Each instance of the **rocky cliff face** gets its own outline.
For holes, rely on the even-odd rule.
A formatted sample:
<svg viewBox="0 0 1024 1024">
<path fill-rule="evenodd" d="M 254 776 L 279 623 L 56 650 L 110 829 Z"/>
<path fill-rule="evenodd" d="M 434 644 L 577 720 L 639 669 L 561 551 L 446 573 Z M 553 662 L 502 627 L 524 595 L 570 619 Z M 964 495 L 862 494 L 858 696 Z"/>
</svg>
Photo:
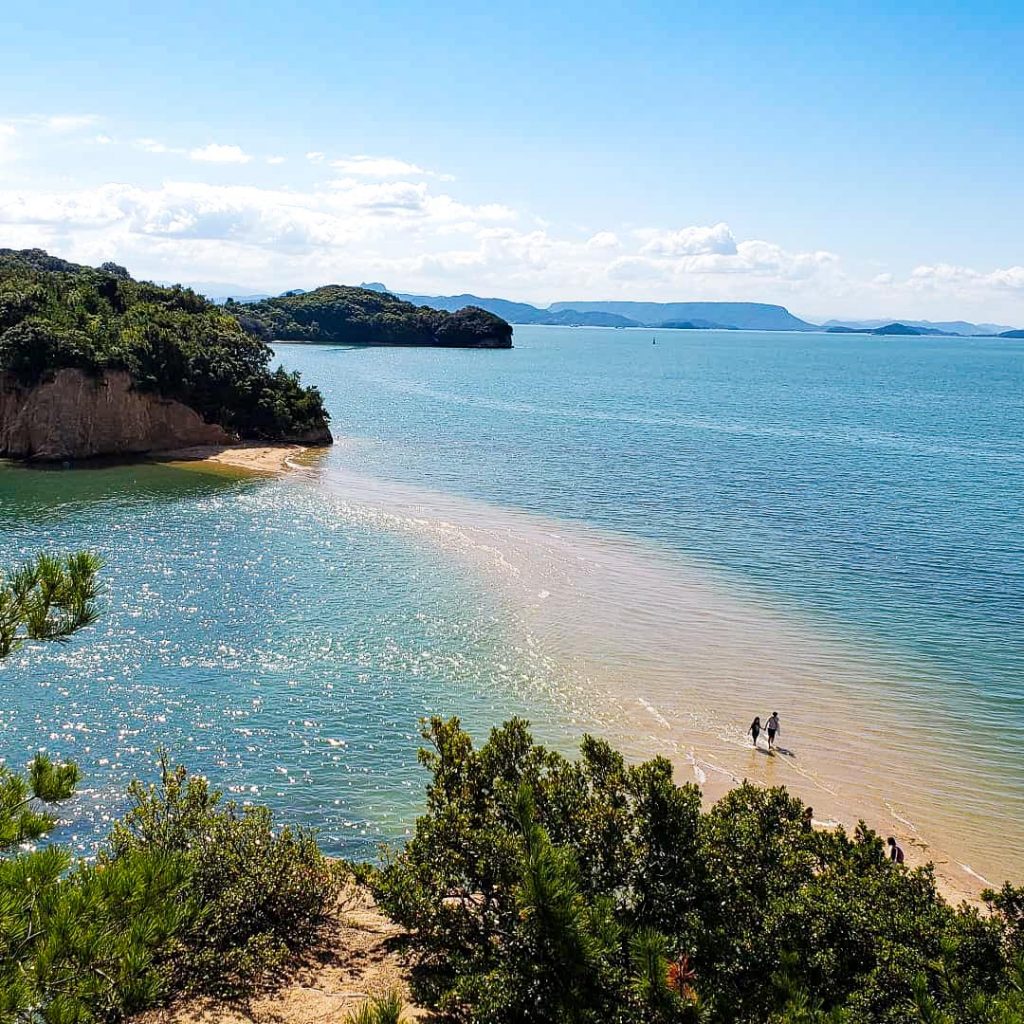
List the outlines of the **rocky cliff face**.
<svg viewBox="0 0 1024 1024">
<path fill-rule="evenodd" d="M 49 380 L 30 388 L 20 388 L 9 375 L 0 374 L 0 456 L 41 460 L 59 460 L 150 452 L 197 445 L 235 444 L 239 439 L 218 425 L 206 422 L 197 412 L 182 403 L 133 389 L 128 373 L 108 371 L 97 379 L 75 369 L 61 369 Z"/>
</svg>

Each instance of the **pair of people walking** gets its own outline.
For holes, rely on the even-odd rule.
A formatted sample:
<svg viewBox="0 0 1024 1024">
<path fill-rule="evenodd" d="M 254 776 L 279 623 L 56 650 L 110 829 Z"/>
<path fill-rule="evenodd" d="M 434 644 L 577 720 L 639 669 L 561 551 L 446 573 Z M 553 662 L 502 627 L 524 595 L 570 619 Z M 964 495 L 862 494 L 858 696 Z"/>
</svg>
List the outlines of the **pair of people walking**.
<svg viewBox="0 0 1024 1024">
<path fill-rule="evenodd" d="M 776 710 L 768 719 L 764 726 L 763 730 L 766 734 L 769 752 L 774 750 L 776 738 L 780 732 L 780 724 L 778 712 Z M 760 717 L 756 716 L 747 733 L 751 735 L 754 747 L 758 747 L 758 739 L 762 729 Z"/>
</svg>

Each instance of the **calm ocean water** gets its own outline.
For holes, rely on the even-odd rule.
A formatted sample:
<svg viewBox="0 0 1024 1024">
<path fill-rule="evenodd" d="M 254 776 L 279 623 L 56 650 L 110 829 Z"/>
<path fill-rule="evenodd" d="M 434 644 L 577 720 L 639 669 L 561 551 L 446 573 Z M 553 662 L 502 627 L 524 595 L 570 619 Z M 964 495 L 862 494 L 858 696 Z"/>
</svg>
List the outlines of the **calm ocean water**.
<svg viewBox="0 0 1024 1024">
<path fill-rule="evenodd" d="M 0 471 L 0 553 L 5 561 L 41 546 L 95 546 L 108 556 L 109 612 L 98 629 L 61 650 L 32 649 L 2 668 L 0 755 L 17 762 L 40 744 L 82 759 L 91 791 L 79 801 L 71 831 L 86 845 L 115 809 L 124 779 L 145 769 L 157 742 L 246 798 L 269 801 L 293 819 L 323 824 L 327 846 L 351 854 L 402 830 L 415 810 L 419 777 L 412 758 L 418 715 L 431 710 L 458 711 L 478 730 L 512 711 L 526 711 L 548 738 L 564 746 L 589 721 L 564 691 L 574 655 L 583 646 L 586 614 L 537 634 L 507 606 L 506 596 L 448 546 L 419 537 L 410 522 L 486 524 L 495 551 L 512 529 L 599 531 L 604 541 L 630 540 L 665 564 L 695 567 L 722 592 L 823 639 L 818 678 L 805 680 L 809 709 L 786 707 L 792 742 L 851 743 L 846 782 L 868 761 L 873 775 L 866 783 L 908 827 L 953 835 L 959 855 L 988 871 L 1024 869 L 1018 854 L 992 853 L 1024 818 L 1024 345 L 1017 341 L 687 332 L 624 331 L 519 328 L 510 353 L 281 346 L 278 356 L 326 394 L 340 443 L 313 473 L 293 482 L 234 482 L 158 466 L 60 472 Z M 679 707 L 670 707 L 669 619 L 629 623 L 640 654 L 665 648 L 652 701 L 668 731 L 698 690 L 690 679 Z M 605 590 L 624 609 L 642 605 L 653 578 L 624 567 Z M 395 529 L 393 493 L 370 494 L 367 481 L 408 488 L 421 508 Z M 730 665 L 719 672 L 722 693 L 758 685 L 757 668 Z M 735 636 L 757 633 L 767 646 L 775 629 L 734 609 L 728 617 Z M 614 612 L 594 649 L 613 662 Z M 903 786 L 893 807 L 886 796 L 886 772 Z M 540 546 L 519 543 L 517 574 Z M 757 775 L 737 760 L 729 771 Z"/>
</svg>

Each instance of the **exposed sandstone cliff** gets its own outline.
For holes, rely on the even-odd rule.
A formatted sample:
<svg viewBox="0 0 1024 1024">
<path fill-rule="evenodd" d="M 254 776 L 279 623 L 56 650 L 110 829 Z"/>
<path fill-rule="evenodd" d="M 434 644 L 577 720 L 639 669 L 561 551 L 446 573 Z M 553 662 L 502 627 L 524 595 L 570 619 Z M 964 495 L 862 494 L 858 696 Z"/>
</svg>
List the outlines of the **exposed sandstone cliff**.
<svg viewBox="0 0 1024 1024">
<path fill-rule="evenodd" d="M 198 413 L 183 403 L 133 389 L 129 374 L 109 370 L 97 379 L 75 369 L 60 369 L 49 380 L 31 388 L 20 387 L 9 374 L 0 374 L 0 456 L 41 460 L 60 460 L 159 451 L 197 445 L 218 445 L 236 443 L 239 439 L 218 425 L 206 422 Z"/>
</svg>

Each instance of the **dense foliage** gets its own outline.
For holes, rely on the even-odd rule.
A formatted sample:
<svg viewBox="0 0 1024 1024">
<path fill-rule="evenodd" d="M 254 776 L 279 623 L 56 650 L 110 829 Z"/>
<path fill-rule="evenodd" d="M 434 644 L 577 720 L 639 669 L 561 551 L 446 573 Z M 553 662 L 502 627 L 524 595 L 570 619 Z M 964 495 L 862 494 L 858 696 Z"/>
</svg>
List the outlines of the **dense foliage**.
<svg viewBox="0 0 1024 1024">
<path fill-rule="evenodd" d="M 989 897 L 991 912 L 951 907 L 938 895 L 930 867 L 911 871 L 889 861 L 880 838 L 862 825 L 855 833 L 813 830 L 802 803 L 782 790 L 741 785 L 704 813 L 697 786 L 676 786 L 664 758 L 631 767 L 605 743 L 588 737 L 575 763 L 534 743 L 522 721 L 508 722 L 477 750 L 456 721 L 431 721 L 422 760 L 431 773 L 426 810 L 407 845 L 389 858 L 372 883 L 381 907 L 411 931 L 420 993 L 452 1020 L 493 1024 L 659 1024 L 663 1022 L 843 1022 L 857 1024 L 903 1024 L 908 1021 L 1005 1022 L 1024 1020 L 1023 891 L 1009 887 Z"/>
<path fill-rule="evenodd" d="M 289 294 L 248 305 L 230 304 L 227 308 L 236 313 L 244 329 L 265 338 L 313 342 L 336 342 L 358 344 L 460 347 L 512 347 L 512 328 L 505 320 L 476 307 L 468 307 L 452 313 L 404 302 L 391 293 L 361 288 L 332 285 L 303 293 Z"/>
<path fill-rule="evenodd" d="M 318 390 L 301 386 L 298 374 L 270 370 L 271 350 L 263 341 L 242 329 L 234 316 L 188 289 L 134 281 L 123 268 L 108 263 L 97 269 L 74 265 L 37 250 L 0 250 L 0 371 L 9 371 L 22 385 L 31 386 L 60 368 L 76 368 L 97 376 L 106 370 L 127 370 L 137 388 L 178 400 L 243 438 L 327 440 L 327 416 Z"/>
<path fill-rule="evenodd" d="M 109 851 L 100 864 L 117 864 L 120 860 L 156 856 L 181 864 L 187 881 L 187 893 L 195 908 L 175 934 L 175 943 L 160 956 L 168 987 L 176 993 L 240 991 L 270 970 L 283 964 L 290 954 L 310 941 L 337 888 L 333 870 L 318 849 L 313 832 L 285 828 L 274 831 L 270 811 L 263 807 L 240 807 L 233 802 L 220 803 L 220 794 L 210 790 L 205 778 L 188 776 L 182 766 L 172 769 L 163 757 L 160 785 L 131 784 L 129 792 L 132 808 L 112 829 Z"/>
<path fill-rule="evenodd" d="M 309 833 L 273 829 L 269 811 L 220 803 L 205 781 L 162 763 L 160 786 L 130 788 L 131 810 L 115 827 L 108 847 L 95 863 L 73 862 L 70 852 L 56 845 L 32 848 L 57 822 L 49 807 L 72 796 L 79 770 L 37 754 L 24 776 L 0 764 L 0 1024 L 87 1024 L 116 1020 L 179 993 L 231 991 L 250 987 L 296 949 L 311 942 L 336 890 L 334 873 Z M 10 642 L 0 652 L 1 659 L 25 639 L 60 641 L 95 620 L 96 560 L 82 553 L 64 558 L 40 558 L 14 571 L 0 589 L 0 609 Z"/>
</svg>

